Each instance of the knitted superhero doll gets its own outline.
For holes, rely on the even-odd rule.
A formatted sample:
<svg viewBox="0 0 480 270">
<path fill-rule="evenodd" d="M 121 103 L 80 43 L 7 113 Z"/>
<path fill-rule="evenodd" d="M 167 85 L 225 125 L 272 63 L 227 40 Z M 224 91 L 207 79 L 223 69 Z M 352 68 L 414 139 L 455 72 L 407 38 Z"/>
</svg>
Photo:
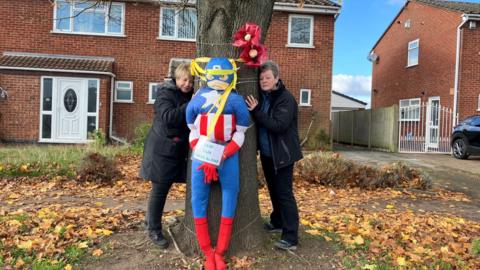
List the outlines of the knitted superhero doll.
<svg viewBox="0 0 480 270">
<path fill-rule="evenodd" d="M 218 166 L 196 159 L 194 154 L 192 160 L 192 205 L 196 232 L 199 245 L 206 258 L 206 270 L 226 269 L 223 256 L 228 248 L 231 236 L 239 189 L 239 156 L 238 152 L 244 141 L 244 135 L 249 123 L 249 113 L 243 97 L 231 91 L 235 86 L 236 80 L 236 70 L 234 61 L 225 58 L 211 58 L 203 71 L 194 61 L 191 66 L 200 70 L 205 76 L 199 76 L 206 81 L 207 86 L 198 90 L 187 107 L 186 114 L 187 123 L 191 131 L 190 136 L 190 145 L 194 153 L 198 142 L 204 139 L 224 146 L 222 161 Z M 217 244 L 214 250 L 211 244 L 208 230 L 207 211 L 211 181 L 220 181 L 222 196 L 222 203 L 221 220 Z"/>
</svg>

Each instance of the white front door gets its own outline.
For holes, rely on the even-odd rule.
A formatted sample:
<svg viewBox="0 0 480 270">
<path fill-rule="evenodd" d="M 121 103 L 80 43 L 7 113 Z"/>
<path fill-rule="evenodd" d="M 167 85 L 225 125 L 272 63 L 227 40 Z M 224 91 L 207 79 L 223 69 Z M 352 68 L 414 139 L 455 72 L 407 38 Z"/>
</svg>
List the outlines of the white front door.
<svg viewBox="0 0 480 270">
<path fill-rule="evenodd" d="M 439 141 L 440 109 L 440 97 L 430 97 L 428 101 L 427 111 L 426 132 L 426 151 L 428 151 L 428 148 L 433 148 L 435 149 L 439 147 Z"/>
<path fill-rule="evenodd" d="M 87 87 L 85 79 L 65 78 L 58 78 L 57 83 L 55 108 L 54 112 L 56 112 L 56 119 L 54 135 L 54 141 L 70 142 L 75 143 L 73 142 L 85 141 L 87 138 L 86 119 L 87 113 L 86 111 L 87 107 L 86 103 L 87 101 Z"/>
</svg>

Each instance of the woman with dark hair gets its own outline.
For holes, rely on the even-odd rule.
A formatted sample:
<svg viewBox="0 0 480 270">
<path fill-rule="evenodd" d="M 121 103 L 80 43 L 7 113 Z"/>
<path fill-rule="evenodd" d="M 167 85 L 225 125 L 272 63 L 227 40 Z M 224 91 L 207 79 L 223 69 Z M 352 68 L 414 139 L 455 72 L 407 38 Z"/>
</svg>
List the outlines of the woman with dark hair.
<svg viewBox="0 0 480 270">
<path fill-rule="evenodd" d="M 298 242 L 298 236 L 299 218 L 297 205 L 294 197 L 292 185 L 294 163 L 302 158 L 297 126 L 298 112 L 297 103 L 292 94 L 288 91 L 279 77 L 279 69 L 277 64 L 272 61 L 268 61 L 261 65 L 259 78 L 260 84 L 260 101 L 249 95 L 246 100 L 249 109 L 257 126 L 258 136 L 258 145 L 260 152 L 261 161 L 273 208 L 270 218 L 270 223 L 265 224 L 265 229 L 270 232 L 282 232 L 281 240 L 275 243 L 275 247 L 284 250 L 296 250 Z"/>
<path fill-rule="evenodd" d="M 193 84 L 193 78 L 190 73 L 190 69 L 188 64 L 180 64 L 175 71 L 175 79 L 163 83 L 158 90 L 154 106 L 155 114 L 152 126 L 147 136 L 145 144 L 140 176 L 151 181 L 152 185 L 147 207 L 146 222 L 149 236 L 154 243 L 162 248 L 168 248 L 168 242 L 162 234 L 162 215 L 168 192 L 174 182 L 186 182 L 187 157 L 189 148 L 189 130 L 186 123 L 185 117 L 187 105 L 192 96 Z"/>
</svg>

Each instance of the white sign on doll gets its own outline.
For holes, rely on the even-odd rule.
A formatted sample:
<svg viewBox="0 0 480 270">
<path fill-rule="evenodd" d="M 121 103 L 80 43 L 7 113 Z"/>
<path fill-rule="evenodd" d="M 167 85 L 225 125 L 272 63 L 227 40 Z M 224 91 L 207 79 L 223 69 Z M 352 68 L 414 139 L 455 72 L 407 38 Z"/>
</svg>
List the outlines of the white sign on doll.
<svg viewBox="0 0 480 270">
<path fill-rule="evenodd" d="M 207 137 L 201 135 L 198 142 L 195 147 L 195 151 L 193 153 L 193 158 L 205 162 L 212 164 L 216 166 L 219 166 L 222 160 L 222 156 L 224 151 L 225 146 L 220 144 L 209 141 Z"/>
</svg>

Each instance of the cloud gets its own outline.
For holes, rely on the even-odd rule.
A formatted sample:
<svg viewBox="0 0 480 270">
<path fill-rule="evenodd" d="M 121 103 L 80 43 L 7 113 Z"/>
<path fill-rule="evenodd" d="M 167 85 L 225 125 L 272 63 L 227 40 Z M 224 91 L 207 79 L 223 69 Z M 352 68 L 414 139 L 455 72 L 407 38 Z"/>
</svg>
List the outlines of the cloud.
<svg viewBox="0 0 480 270">
<path fill-rule="evenodd" d="M 370 103 L 371 91 L 371 76 L 354 75 L 342 74 L 338 74 L 333 76 L 332 87 L 333 90 L 344 94 L 360 100 L 365 102 Z"/>
</svg>

